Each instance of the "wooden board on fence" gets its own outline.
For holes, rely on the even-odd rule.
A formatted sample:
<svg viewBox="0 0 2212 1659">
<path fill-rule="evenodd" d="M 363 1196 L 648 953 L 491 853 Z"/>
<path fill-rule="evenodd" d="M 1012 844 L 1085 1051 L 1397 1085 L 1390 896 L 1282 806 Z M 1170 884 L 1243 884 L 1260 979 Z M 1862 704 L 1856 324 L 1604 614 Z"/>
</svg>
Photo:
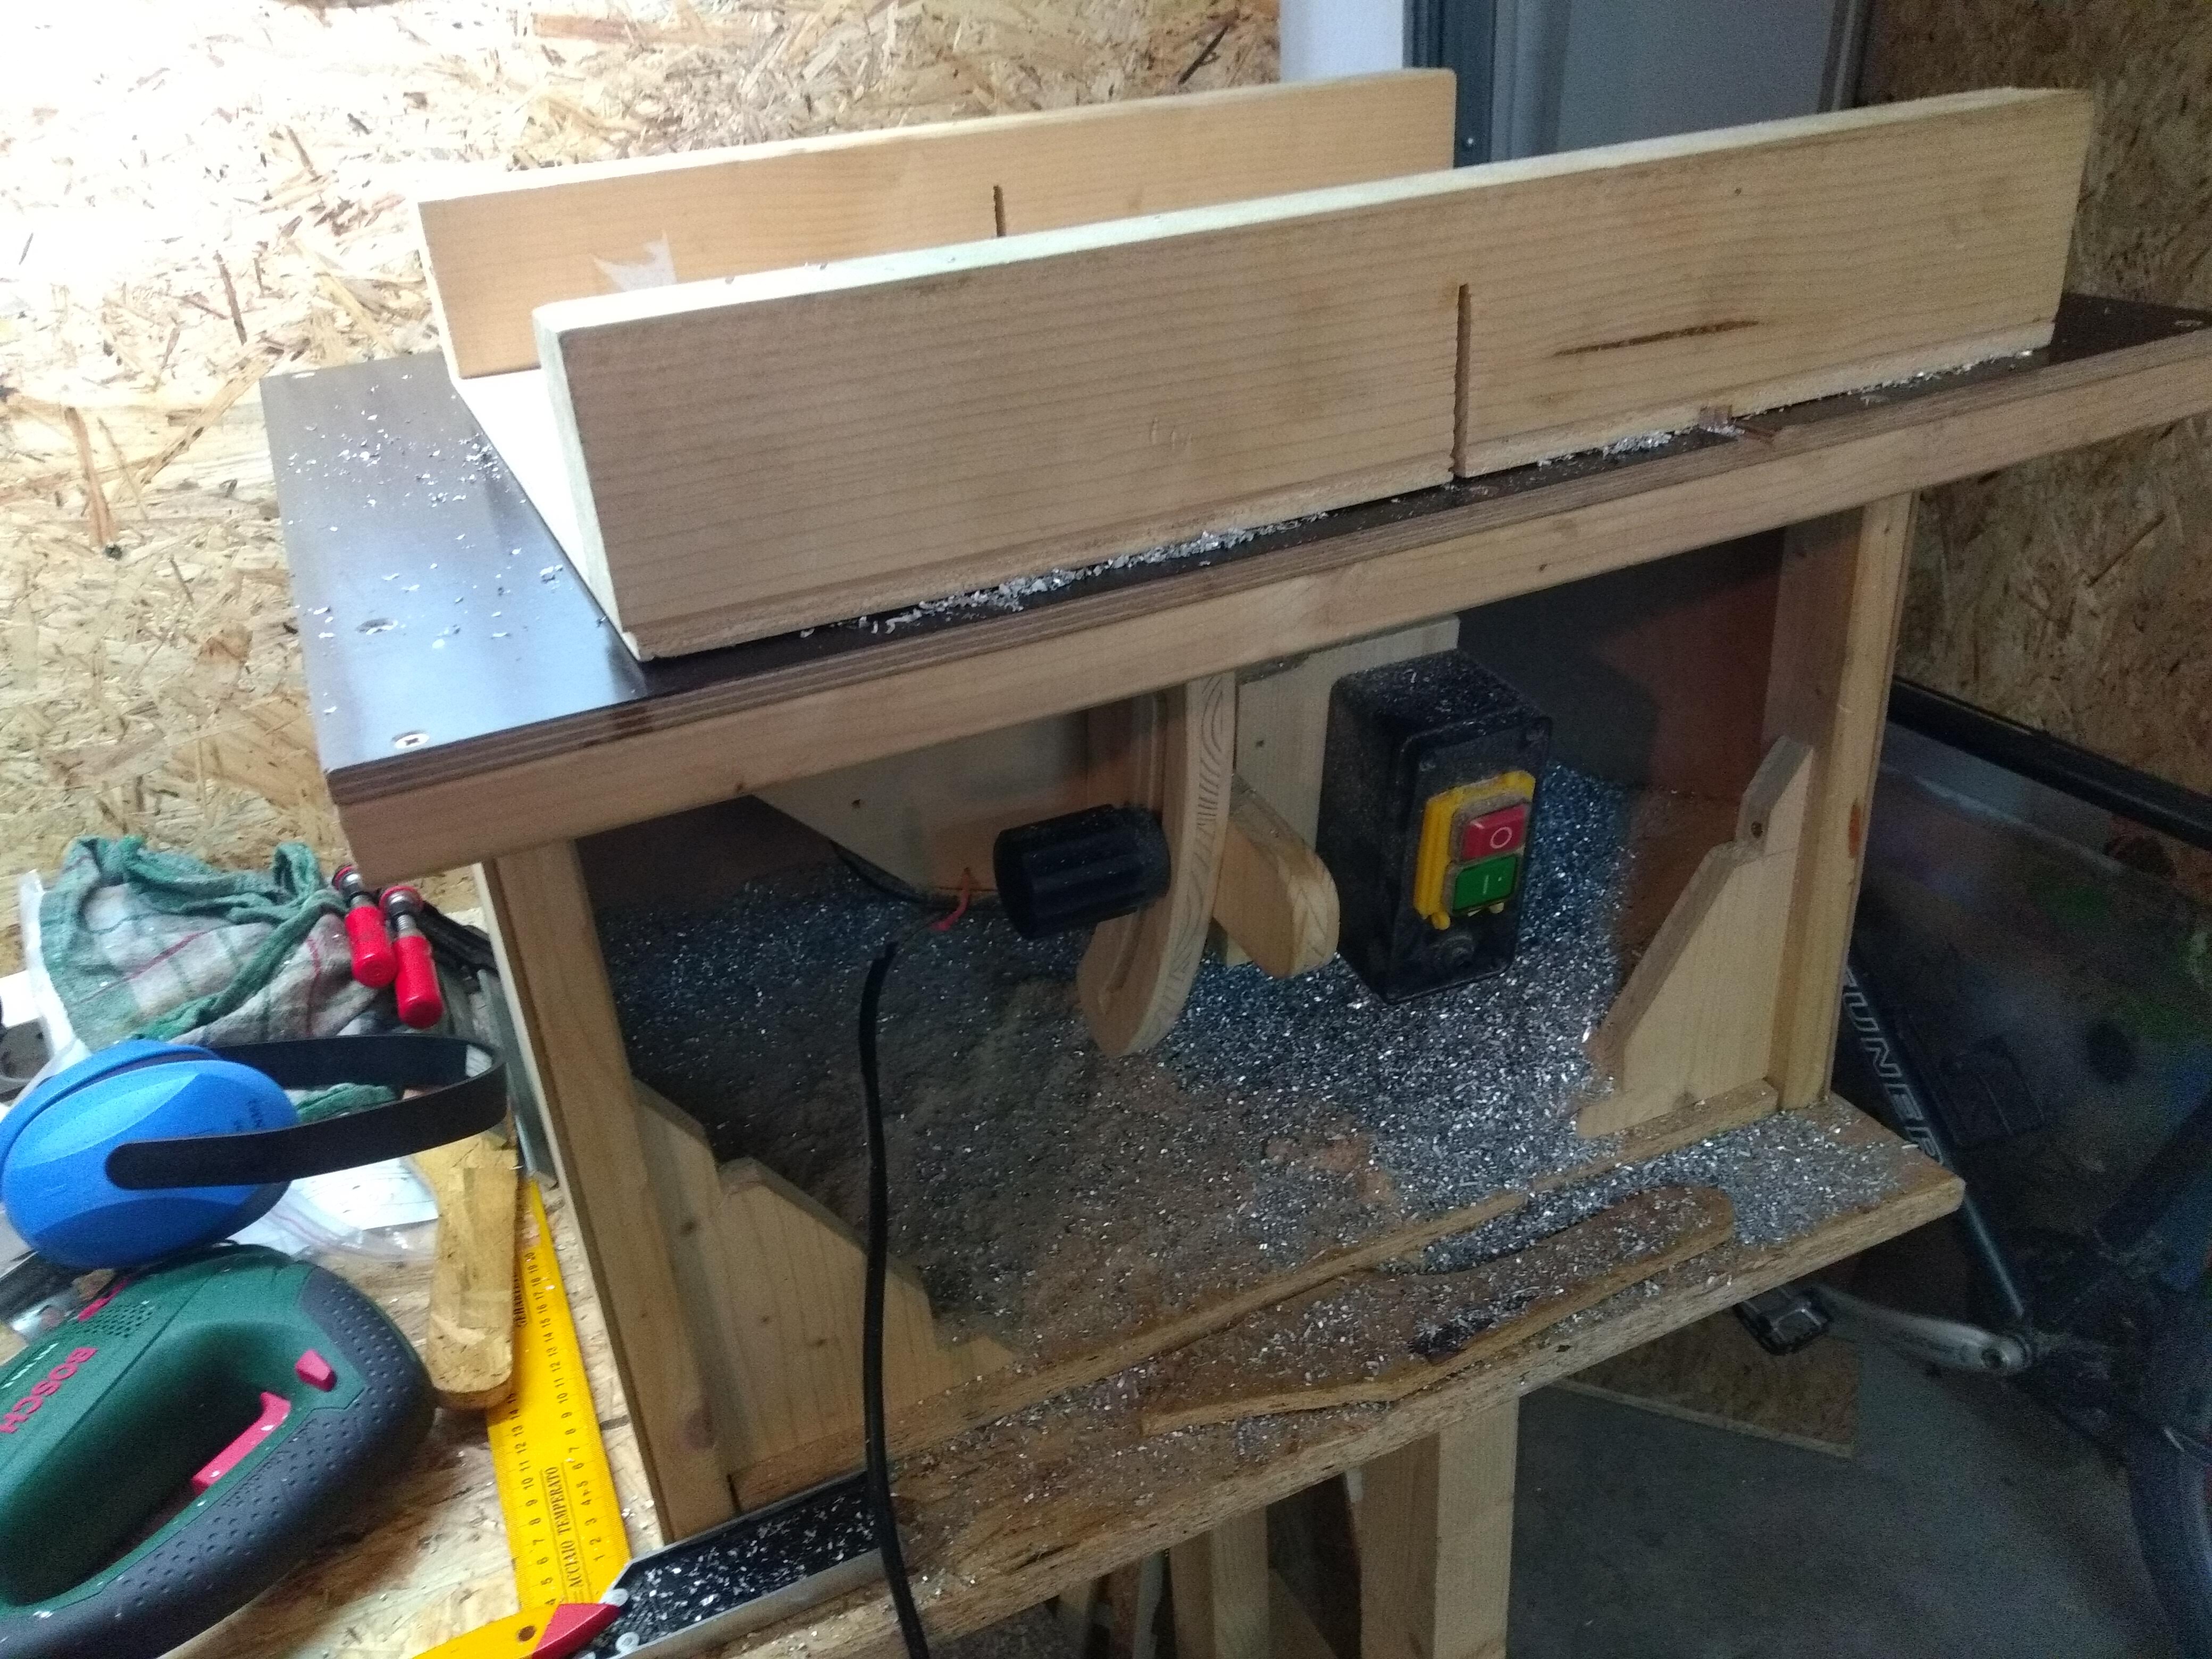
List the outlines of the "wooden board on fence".
<svg viewBox="0 0 2212 1659">
<path fill-rule="evenodd" d="M 458 377 L 503 374 L 538 364 L 531 315 L 538 305 L 652 283 L 696 282 L 802 264 L 977 240 L 1449 167 L 1452 157 L 1455 81 L 1443 70 L 1410 70 L 1321 82 L 1230 89 L 559 168 L 470 175 L 468 186 L 417 201 L 426 256 L 452 366 Z"/>
<path fill-rule="evenodd" d="M 398 445 L 333 490 L 313 451 L 314 433 L 361 447 L 402 423 L 411 442 L 465 450 L 478 431 L 443 376 L 414 358 L 283 378 L 268 391 L 301 605 L 332 605 L 348 625 L 303 636 L 327 781 L 356 860 L 379 880 L 441 869 L 556 836 L 583 836 L 1005 725 L 1010 709 L 1036 716 L 1072 711 L 1259 660 L 1292 655 L 1496 600 L 2194 416 L 2212 404 L 2212 332 L 2203 314 L 2075 296 L 2050 354 L 1740 421 L 1735 435 L 1696 435 L 1619 459 L 1589 459 L 1297 526 L 1261 556 L 1170 565 L 1143 581 L 1114 573 L 1076 584 L 1061 601 L 940 629 L 858 638 L 848 629 L 760 643 L 650 674 L 608 645 L 604 616 L 580 582 L 525 582 L 507 595 L 508 617 L 544 649 L 511 658 L 480 631 L 400 662 L 411 631 L 360 634 L 357 621 L 392 613 L 422 622 L 517 568 L 561 569 L 560 551 L 499 467 L 483 467 L 453 482 L 469 532 L 444 547 L 419 596 L 395 594 L 373 556 L 411 523 L 398 507 L 412 483 Z M 540 658 L 561 662 L 560 675 L 519 672 Z"/>
<path fill-rule="evenodd" d="M 1661 140 L 545 306 L 536 319 L 553 423 L 580 503 L 572 557 L 641 654 L 687 651 L 887 608 L 1209 532 L 1250 526 L 1558 453 L 2036 347 L 2050 335 L 2086 143 L 2088 101 L 2078 93 L 1993 91 Z"/>
</svg>

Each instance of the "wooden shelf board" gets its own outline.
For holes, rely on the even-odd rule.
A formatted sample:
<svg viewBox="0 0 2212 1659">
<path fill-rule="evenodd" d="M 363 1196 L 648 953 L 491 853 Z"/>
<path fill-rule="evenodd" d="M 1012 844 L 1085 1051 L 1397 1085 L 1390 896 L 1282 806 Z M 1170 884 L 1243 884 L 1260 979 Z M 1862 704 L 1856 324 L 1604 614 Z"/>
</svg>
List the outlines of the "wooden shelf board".
<svg viewBox="0 0 2212 1659">
<path fill-rule="evenodd" d="M 1899 1176 L 1896 1192 L 1875 1207 L 1834 1217 L 1777 1244 L 1721 1248 L 1395 1405 L 1356 1407 L 1144 1437 L 1135 1391 L 1109 1381 L 1060 1411 L 1049 1406 L 1010 1417 L 901 1464 L 898 1483 L 925 1618 L 933 1636 L 963 1633 L 1353 1467 L 1841 1258 L 1950 1212 L 1960 1195 L 1956 1180 L 1838 1098 L 1807 1110 L 1856 1144 L 1893 1147 Z M 878 1589 L 723 1650 L 754 1656 L 872 1655 L 896 1651 L 888 1600 Z"/>
</svg>

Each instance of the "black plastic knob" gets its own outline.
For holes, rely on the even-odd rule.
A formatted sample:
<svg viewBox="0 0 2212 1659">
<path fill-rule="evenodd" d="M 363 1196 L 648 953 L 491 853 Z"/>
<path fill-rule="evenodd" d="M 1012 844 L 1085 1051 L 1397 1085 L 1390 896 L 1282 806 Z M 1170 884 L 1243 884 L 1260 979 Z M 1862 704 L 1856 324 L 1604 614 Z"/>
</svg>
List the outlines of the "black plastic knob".
<svg viewBox="0 0 2212 1659">
<path fill-rule="evenodd" d="M 1170 854 L 1166 838 L 1155 816 L 1139 807 L 1100 806 L 1006 830 L 996 837 L 993 870 L 1002 905 L 1017 930 L 1027 938 L 1042 938 L 1134 913 L 1167 892 L 1170 878 Z"/>
</svg>

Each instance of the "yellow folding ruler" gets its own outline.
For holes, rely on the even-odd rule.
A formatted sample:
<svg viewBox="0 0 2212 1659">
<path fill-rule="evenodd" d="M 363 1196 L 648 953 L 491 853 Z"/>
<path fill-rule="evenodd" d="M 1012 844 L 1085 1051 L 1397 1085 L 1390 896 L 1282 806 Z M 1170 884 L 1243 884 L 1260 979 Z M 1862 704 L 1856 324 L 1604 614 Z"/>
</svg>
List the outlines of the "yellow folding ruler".
<svg viewBox="0 0 2212 1659">
<path fill-rule="evenodd" d="M 518 1258 L 514 1387 L 509 1401 L 489 1412 L 486 1423 L 520 1603 L 526 1607 L 548 1603 L 596 1601 L 629 1559 L 619 1505 L 542 1198 L 534 1181 L 526 1182 L 528 1201 L 526 1231 Z"/>
</svg>

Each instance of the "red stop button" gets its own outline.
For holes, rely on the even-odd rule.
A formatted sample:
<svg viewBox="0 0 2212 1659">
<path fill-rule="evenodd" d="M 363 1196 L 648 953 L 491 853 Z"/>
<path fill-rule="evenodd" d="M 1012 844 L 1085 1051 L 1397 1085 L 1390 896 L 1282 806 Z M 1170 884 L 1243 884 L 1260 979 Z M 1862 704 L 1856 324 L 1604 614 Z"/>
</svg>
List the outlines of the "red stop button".
<svg viewBox="0 0 2212 1659">
<path fill-rule="evenodd" d="M 1462 826 L 1459 857 L 1468 860 L 1486 858 L 1521 848 L 1525 841 L 1529 807 L 1525 802 L 1497 810 L 1469 821 Z"/>
</svg>

